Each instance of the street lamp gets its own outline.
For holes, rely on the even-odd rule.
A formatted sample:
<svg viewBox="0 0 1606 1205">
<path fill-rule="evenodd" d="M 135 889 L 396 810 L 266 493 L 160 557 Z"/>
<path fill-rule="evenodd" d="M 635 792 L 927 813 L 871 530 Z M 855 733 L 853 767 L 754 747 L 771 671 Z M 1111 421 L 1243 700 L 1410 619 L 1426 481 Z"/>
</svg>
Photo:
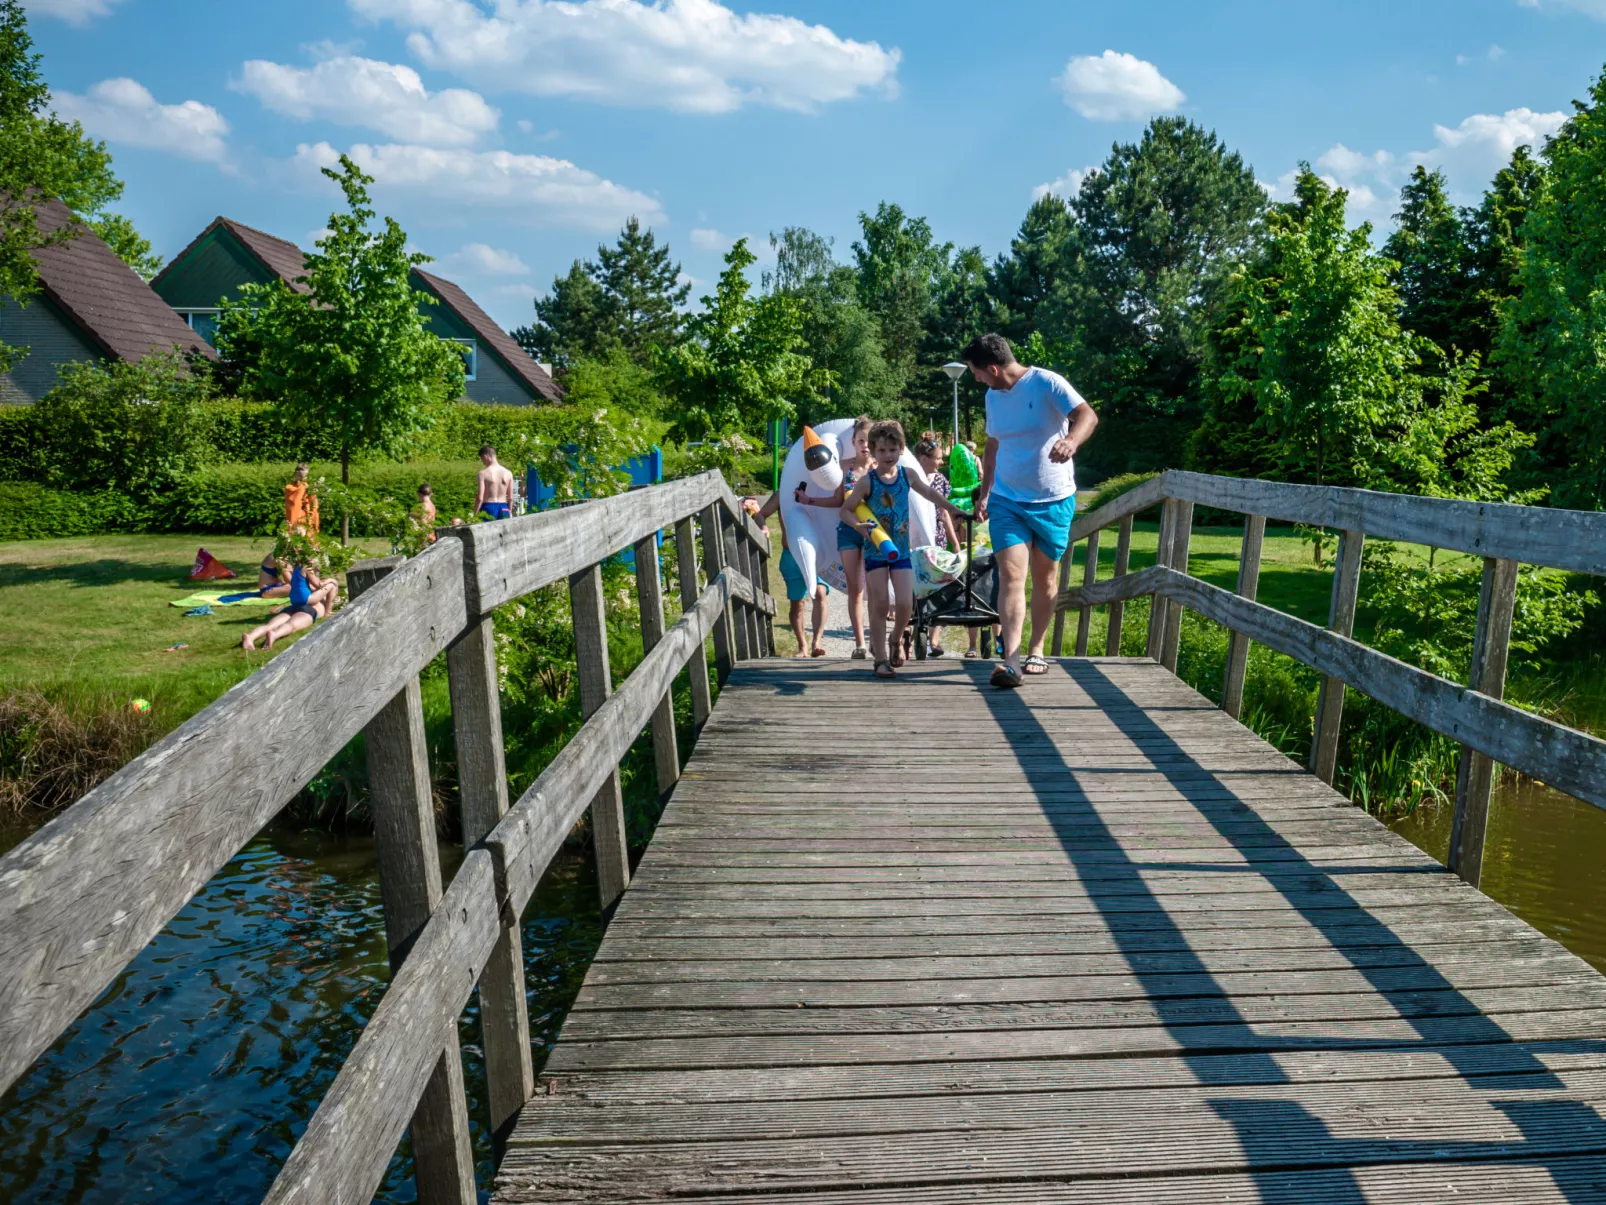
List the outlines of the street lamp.
<svg viewBox="0 0 1606 1205">
<path fill-rule="evenodd" d="M 953 384 L 953 442 L 956 447 L 959 442 L 959 381 L 968 372 L 968 366 L 962 362 L 948 362 L 941 367 Z"/>
</svg>

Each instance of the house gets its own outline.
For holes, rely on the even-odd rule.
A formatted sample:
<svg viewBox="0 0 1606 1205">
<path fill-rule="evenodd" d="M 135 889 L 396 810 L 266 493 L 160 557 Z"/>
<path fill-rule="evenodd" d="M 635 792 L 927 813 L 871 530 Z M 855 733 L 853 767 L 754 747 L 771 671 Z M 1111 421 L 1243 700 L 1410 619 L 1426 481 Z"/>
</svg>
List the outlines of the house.
<svg viewBox="0 0 1606 1205">
<path fill-rule="evenodd" d="M 12 298 L 0 298 L 0 343 L 28 349 L 22 359 L 0 376 L 0 403 L 33 403 L 58 384 L 60 368 L 67 364 L 121 360 L 135 363 L 151 353 L 176 349 L 214 358 L 213 350 L 93 231 L 83 226 L 72 239 L 36 249 L 34 256 L 41 290 L 21 306 Z M 60 200 L 34 204 L 36 224 L 42 233 L 55 234 L 77 220 Z"/>
<path fill-rule="evenodd" d="M 264 284 L 278 277 L 295 288 L 294 279 L 304 272 L 304 254 L 298 245 L 219 216 L 152 281 L 152 287 L 198 336 L 211 340 L 223 301 L 239 299 L 243 283 Z M 466 372 L 465 395 L 470 401 L 520 405 L 562 400 L 562 392 L 549 375 L 457 285 L 431 273 L 414 268 L 411 279 L 415 289 L 436 299 L 437 305 L 422 307 L 428 329 L 462 346 Z"/>
</svg>

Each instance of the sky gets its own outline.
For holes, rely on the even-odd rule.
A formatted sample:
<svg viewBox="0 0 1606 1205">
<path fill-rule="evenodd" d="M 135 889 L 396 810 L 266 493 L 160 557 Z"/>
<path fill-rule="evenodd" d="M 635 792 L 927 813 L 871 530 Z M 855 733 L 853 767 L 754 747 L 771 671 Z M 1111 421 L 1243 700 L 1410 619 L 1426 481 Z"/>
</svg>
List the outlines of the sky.
<svg viewBox="0 0 1606 1205">
<path fill-rule="evenodd" d="M 711 291 L 731 240 L 746 235 L 763 258 L 769 232 L 800 224 L 833 238 L 838 259 L 849 260 L 859 213 L 886 199 L 929 219 L 940 240 L 1002 252 L 1036 194 L 1074 192 L 1080 177 L 1159 113 L 1179 113 L 1218 133 L 1274 195 L 1284 195 L 1300 161 L 1351 191 L 1352 215 L 1386 228 L 1414 163 L 1443 168 L 1456 201 L 1472 204 L 1517 144 L 1543 145 L 1606 65 L 1606 0 L 1151 0 L 1140 5 L 1059 0 L 860 0 L 730 0 L 323 0 L 204 6 L 172 0 L 23 0 L 57 111 L 106 141 L 128 189 L 118 207 L 169 258 L 220 214 L 311 247 L 339 195 L 317 170 L 347 152 L 375 177 L 374 203 L 508 329 L 531 320 L 531 300 L 636 214 L 668 242 L 696 296 Z"/>
</svg>

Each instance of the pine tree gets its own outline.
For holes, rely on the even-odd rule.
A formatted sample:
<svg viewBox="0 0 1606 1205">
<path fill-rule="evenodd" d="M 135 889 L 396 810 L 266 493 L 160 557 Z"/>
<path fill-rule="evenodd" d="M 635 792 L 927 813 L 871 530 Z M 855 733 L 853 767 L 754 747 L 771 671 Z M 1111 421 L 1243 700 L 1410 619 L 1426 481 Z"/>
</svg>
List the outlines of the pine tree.
<svg viewBox="0 0 1606 1205">
<path fill-rule="evenodd" d="M 914 378 L 928 314 L 947 279 L 953 244 L 937 244 L 927 219 L 909 218 L 899 206 L 882 201 L 873 215 L 860 212 L 861 239 L 852 243 L 860 303 L 878 320 L 885 359 L 899 379 L 901 389 Z"/>
<path fill-rule="evenodd" d="M 526 352 L 538 361 L 551 364 L 558 377 L 564 377 L 581 359 L 604 359 L 616 344 L 609 299 L 592 274 L 580 260 L 575 260 L 568 274 L 555 278 L 549 296 L 535 299 L 536 322 L 512 331 L 514 338 Z"/>
<path fill-rule="evenodd" d="M 1397 226 L 1383 247 L 1384 254 L 1396 264 L 1390 276 L 1400 298 L 1401 325 L 1432 341 L 1451 361 L 1459 354 L 1476 354 L 1481 362 L 1489 349 L 1481 337 L 1486 327 L 1477 320 L 1481 305 L 1467 221 L 1448 200 L 1444 174 L 1418 166 L 1401 192 L 1401 208 L 1395 216 Z"/>
<path fill-rule="evenodd" d="M 613 325 L 612 339 L 640 364 L 649 361 L 654 347 L 669 347 L 677 340 L 682 326 L 681 310 L 690 295 L 690 283 L 680 283 L 680 264 L 671 261 L 668 244 L 658 245 L 651 229 L 643 230 L 637 217 L 629 218 L 614 247 L 599 246 L 597 263 L 588 267 L 608 299 L 607 314 Z"/>
<path fill-rule="evenodd" d="M 989 274 L 989 290 L 996 307 L 996 321 L 999 332 L 1017 343 L 1039 328 L 1040 310 L 1053 297 L 1067 268 L 1074 264 L 1075 219 L 1065 201 L 1051 192 L 1032 203 L 1006 255 L 999 254 Z"/>
<path fill-rule="evenodd" d="M 1534 158 L 1528 146 L 1518 146 L 1509 164 L 1498 172 L 1476 211 L 1468 218 L 1473 264 L 1480 302 L 1474 317 L 1480 328 L 1481 347 L 1491 349 L 1499 328 L 1499 306 L 1517 294 L 1516 277 L 1524 241 L 1524 223 L 1529 210 L 1545 185 L 1544 162 Z M 1503 379 L 1496 373 L 1491 377 L 1491 390 L 1500 398 L 1507 394 Z"/>
</svg>

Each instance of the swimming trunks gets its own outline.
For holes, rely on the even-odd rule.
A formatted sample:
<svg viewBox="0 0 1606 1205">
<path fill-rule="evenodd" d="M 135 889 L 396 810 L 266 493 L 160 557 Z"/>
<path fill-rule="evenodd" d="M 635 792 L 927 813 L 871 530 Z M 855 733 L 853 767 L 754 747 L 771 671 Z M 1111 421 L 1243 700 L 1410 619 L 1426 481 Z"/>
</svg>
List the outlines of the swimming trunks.
<svg viewBox="0 0 1606 1205">
<path fill-rule="evenodd" d="M 789 548 L 783 548 L 780 559 L 780 567 L 786 587 L 788 602 L 798 602 L 807 600 L 808 594 L 801 569 L 792 554 Z M 828 593 L 830 588 L 824 582 L 817 579 L 817 586 L 825 588 Z"/>
<path fill-rule="evenodd" d="M 988 501 L 989 528 L 994 547 L 999 550 L 1019 544 L 1030 545 L 1056 562 L 1065 554 L 1075 510 L 1075 495 L 1046 502 L 1021 502 L 995 493 Z"/>
<path fill-rule="evenodd" d="M 912 558 L 902 555 L 898 559 L 890 561 L 879 557 L 865 556 L 864 567 L 866 573 L 881 569 L 904 570 L 913 570 Z"/>
<path fill-rule="evenodd" d="M 495 520 L 507 519 L 511 517 L 509 502 L 486 502 L 480 505 L 480 512 Z"/>
</svg>

